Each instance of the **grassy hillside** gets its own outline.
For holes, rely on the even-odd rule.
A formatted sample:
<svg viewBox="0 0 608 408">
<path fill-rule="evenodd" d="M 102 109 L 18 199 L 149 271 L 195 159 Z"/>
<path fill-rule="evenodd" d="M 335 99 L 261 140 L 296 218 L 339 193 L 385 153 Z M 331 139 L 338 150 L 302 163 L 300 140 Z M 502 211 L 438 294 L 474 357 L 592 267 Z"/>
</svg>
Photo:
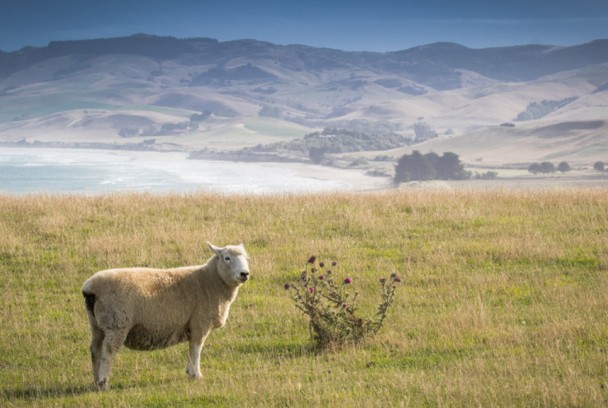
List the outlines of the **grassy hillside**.
<svg viewBox="0 0 608 408">
<path fill-rule="evenodd" d="M 36 195 L 21 197 L 0 196 L 0 406 L 330 406 L 605 406 L 608 400 L 608 224 L 606 189 L 540 192 L 403 192 L 270 197 L 114 195 L 94 197 Z M 225 328 L 211 333 L 202 355 L 203 381 L 188 381 L 185 376 L 186 344 L 149 353 L 121 350 L 115 365 L 111 391 L 99 394 L 92 384 L 88 352 L 88 328 L 80 288 L 83 281 L 98 269 L 128 265 L 169 266 L 201 263 L 210 256 L 205 240 L 219 245 L 244 242 L 250 253 L 253 279 L 241 289 Z M 384 328 L 372 342 L 318 354 L 310 348 L 306 320 L 293 306 L 282 284 L 297 277 L 311 254 L 340 263 L 337 273 L 351 276 L 362 301 L 362 310 L 371 314 L 378 299 L 378 278 L 396 272 L 403 279 Z"/>
<path fill-rule="evenodd" d="M 207 39 L 181 40 L 148 36 L 135 36 L 122 38 L 51 43 L 48 47 L 30 47 L 19 52 L 0 54 L 0 143 L 39 142 L 66 147 L 95 144 L 132 149 L 134 144 L 148 143 L 143 147 L 160 151 L 232 150 L 299 138 L 329 126 L 377 135 L 372 129 L 391 129 L 410 140 L 419 121 L 428 125 L 440 136 L 420 147 L 442 154 L 444 145 L 467 160 L 503 165 L 517 163 L 526 168 L 530 163 L 548 160 L 588 163 L 606 160 L 608 123 L 608 67 L 604 53 L 608 40 L 571 47 L 511 47 L 475 50 L 454 44 L 438 43 L 392 53 L 349 52 L 294 45 L 282 46 L 251 40 L 221 42 Z M 560 125 L 575 121 L 603 123 L 594 129 L 580 127 L 562 133 Z M 508 133 L 498 126 L 511 122 L 518 122 Z M 546 139 L 546 127 L 555 125 L 549 143 Z"/>
</svg>

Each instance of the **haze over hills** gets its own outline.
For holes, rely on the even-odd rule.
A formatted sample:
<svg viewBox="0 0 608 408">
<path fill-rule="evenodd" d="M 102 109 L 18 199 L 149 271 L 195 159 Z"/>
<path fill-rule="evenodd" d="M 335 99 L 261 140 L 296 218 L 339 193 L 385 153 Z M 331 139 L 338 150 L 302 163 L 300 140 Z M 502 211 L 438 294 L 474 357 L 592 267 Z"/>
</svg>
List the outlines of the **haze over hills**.
<svg viewBox="0 0 608 408">
<path fill-rule="evenodd" d="M 577 46 L 565 47 L 541 45 L 480 49 L 473 49 L 450 43 L 437 43 L 395 52 L 351 52 L 298 45 L 285 46 L 252 40 L 219 42 L 208 38 L 180 39 L 139 34 L 130 37 L 50 43 L 46 48 L 27 47 L 11 53 L 0 52 L 0 142 L 8 143 L 65 145 L 106 145 L 111 147 L 193 151 L 222 151 L 289 141 L 328 127 L 360 132 L 372 137 L 390 134 L 402 136 L 405 142 L 383 152 L 393 157 L 414 150 L 458 153 L 465 161 L 504 164 L 549 160 L 585 164 L 608 159 L 608 40 L 599 40 Z M 372 151 L 370 157 L 384 153 Z"/>
</svg>

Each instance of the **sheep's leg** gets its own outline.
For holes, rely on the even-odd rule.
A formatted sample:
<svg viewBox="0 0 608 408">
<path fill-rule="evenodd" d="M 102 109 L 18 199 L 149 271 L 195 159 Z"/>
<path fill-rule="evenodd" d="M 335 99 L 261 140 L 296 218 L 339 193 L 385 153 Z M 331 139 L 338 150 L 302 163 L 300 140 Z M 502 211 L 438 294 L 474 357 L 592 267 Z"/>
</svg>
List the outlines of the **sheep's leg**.
<svg viewBox="0 0 608 408">
<path fill-rule="evenodd" d="M 200 368 L 200 359 L 202 348 L 207 337 L 212 329 L 206 329 L 201 335 L 197 336 L 191 335 L 189 343 L 189 352 L 187 366 L 186 371 L 187 375 L 191 378 L 202 378 L 202 374 Z"/>
<path fill-rule="evenodd" d="M 91 325 L 91 333 L 92 337 L 91 340 L 90 349 L 92 364 L 92 368 L 94 380 L 96 384 L 99 383 L 99 373 L 101 357 L 102 347 L 104 338 L 104 334 L 102 330 L 98 327 Z"/>
<path fill-rule="evenodd" d="M 97 383 L 100 390 L 107 390 L 109 387 L 109 379 L 114 358 L 127 336 L 129 330 L 116 330 L 114 331 L 106 331 L 102 343 Z"/>
<path fill-rule="evenodd" d="M 90 351 L 91 355 L 92 367 L 92 372 L 94 379 L 95 383 L 97 384 L 99 380 L 99 369 L 100 359 L 102 344 L 104 337 L 104 333 L 99 327 L 92 312 L 88 311 L 87 315 L 89 320 L 91 336 Z"/>
</svg>

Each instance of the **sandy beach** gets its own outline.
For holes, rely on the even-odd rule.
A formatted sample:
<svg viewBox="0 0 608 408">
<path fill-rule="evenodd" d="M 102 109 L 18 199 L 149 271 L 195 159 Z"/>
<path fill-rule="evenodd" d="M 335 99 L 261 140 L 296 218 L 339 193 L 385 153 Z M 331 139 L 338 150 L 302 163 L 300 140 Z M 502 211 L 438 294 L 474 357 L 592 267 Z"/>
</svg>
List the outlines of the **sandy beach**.
<svg viewBox="0 0 608 408">
<path fill-rule="evenodd" d="M 346 170 L 322 166 L 296 163 L 253 163 L 189 160 L 186 153 L 172 152 L 153 152 L 75 149 L 1 148 L 0 153 L 0 164 L 3 168 L 3 173 L 0 177 L 0 191 L 7 193 L 56 192 L 70 192 L 100 193 L 120 191 L 187 192 L 205 191 L 227 193 L 265 194 L 282 193 L 303 193 L 327 191 L 356 191 L 386 188 L 391 183 L 388 179 L 368 176 L 361 170 Z"/>
</svg>

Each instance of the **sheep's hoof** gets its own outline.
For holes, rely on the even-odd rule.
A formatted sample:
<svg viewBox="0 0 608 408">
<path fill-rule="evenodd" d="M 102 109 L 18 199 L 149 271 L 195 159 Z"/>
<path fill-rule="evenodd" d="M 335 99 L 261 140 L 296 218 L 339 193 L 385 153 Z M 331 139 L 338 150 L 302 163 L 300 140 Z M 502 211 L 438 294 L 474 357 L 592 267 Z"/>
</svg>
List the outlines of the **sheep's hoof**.
<svg viewBox="0 0 608 408">
<path fill-rule="evenodd" d="M 186 372 L 187 376 L 191 379 L 194 380 L 203 378 L 201 373 L 191 372 L 190 369 L 187 369 Z"/>
<path fill-rule="evenodd" d="M 109 389 L 109 381 L 108 383 L 107 379 L 104 379 L 98 382 L 97 381 L 98 390 L 101 391 L 105 391 Z"/>
</svg>

